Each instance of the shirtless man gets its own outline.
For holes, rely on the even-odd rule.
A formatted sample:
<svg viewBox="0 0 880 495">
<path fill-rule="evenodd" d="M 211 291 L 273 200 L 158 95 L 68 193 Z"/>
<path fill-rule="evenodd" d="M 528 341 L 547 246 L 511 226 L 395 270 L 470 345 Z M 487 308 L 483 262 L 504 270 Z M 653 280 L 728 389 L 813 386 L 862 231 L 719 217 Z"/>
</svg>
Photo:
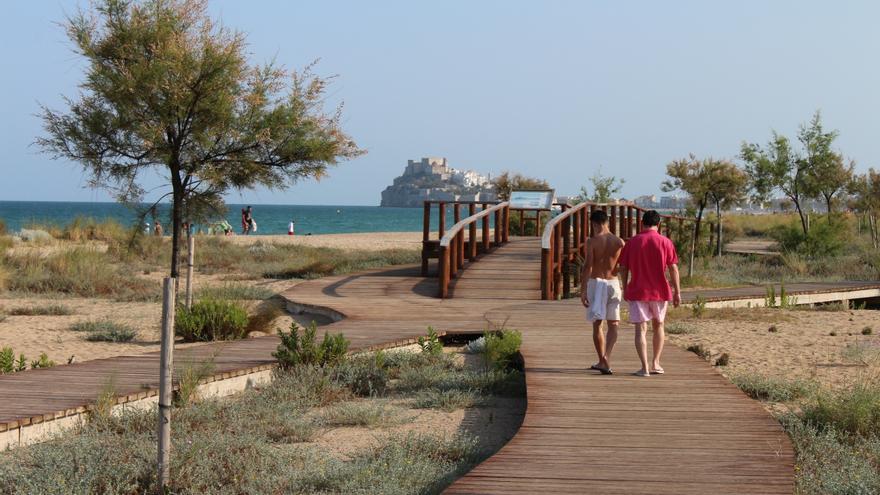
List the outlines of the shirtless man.
<svg viewBox="0 0 880 495">
<path fill-rule="evenodd" d="M 599 371 L 603 374 L 612 374 L 610 356 L 617 339 L 620 316 L 620 308 L 622 293 L 617 275 L 617 261 L 624 246 L 624 241 L 609 231 L 607 214 L 601 210 L 595 210 L 590 216 L 593 234 L 587 242 L 585 261 L 581 281 L 587 281 L 581 293 L 582 304 L 587 308 L 587 320 L 593 324 L 593 340 L 599 359 L 598 363 L 592 365 L 591 369 Z M 602 321 L 607 321 L 607 341 L 602 329 Z"/>
</svg>

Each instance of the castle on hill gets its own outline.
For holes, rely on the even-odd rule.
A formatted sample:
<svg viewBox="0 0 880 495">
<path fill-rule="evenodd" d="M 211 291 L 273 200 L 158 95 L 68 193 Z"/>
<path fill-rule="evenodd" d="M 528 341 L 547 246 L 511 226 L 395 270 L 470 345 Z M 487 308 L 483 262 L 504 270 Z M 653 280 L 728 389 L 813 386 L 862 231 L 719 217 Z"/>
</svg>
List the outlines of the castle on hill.
<svg viewBox="0 0 880 495">
<path fill-rule="evenodd" d="M 417 207 L 422 205 L 424 200 L 457 201 L 495 201 L 497 197 L 488 175 L 482 175 L 472 170 L 461 170 L 450 167 L 445 157 L 426 157 L 418 161 L 408 160 L 404 173 L 395 179 L 392 184 L 382 191 L 380 206 L 399 207 Z"/>
</svg>

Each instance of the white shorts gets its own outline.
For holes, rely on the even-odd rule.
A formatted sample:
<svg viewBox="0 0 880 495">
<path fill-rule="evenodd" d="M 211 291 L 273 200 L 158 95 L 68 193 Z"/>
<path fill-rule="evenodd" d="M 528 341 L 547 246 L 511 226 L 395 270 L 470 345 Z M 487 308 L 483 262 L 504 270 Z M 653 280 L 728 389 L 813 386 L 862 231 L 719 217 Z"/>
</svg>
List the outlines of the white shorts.
<svg viewBox="0 0 880 495">
<path fill-rule="evenodd" d="M 668 301 L 629 301 L 629 317 L 631 323 L 641 323 L 656 320 L 661 323 L 664 322 L 668 305 Z"/>
<path fill-rule="evenodd" d="M 619 280 L 616 278 L 608 280 L 592 278 L 588 280 L 586 288 L 589 306 L 586 312 L 587 320 L 591 322 L 604 320 L 615 321 L 620 321 L 620 308 L 622 296 Z M 597 285 L 600 290 L 597 292 Z"/>
</svg>

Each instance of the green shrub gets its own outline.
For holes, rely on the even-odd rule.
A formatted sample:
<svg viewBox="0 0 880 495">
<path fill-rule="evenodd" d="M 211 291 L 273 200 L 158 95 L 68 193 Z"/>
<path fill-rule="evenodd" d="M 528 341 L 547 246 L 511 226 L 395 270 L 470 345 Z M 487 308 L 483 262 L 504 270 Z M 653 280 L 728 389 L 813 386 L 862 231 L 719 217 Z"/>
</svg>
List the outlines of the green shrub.
<svg viewBox="0 0 880 495">
<path fill-rule="evenodd" d="M 810 395 L 816 388 L 815 383 L 802 380 L 788 380 L 751 373 L 745 374 L 733 374 L 730 378 L 733 383 L 749 396 L 754 399 L 773 402 L 788 402 Z"/>
<path fill-rule="evenodd" d="M 707 359 L 711 356 L 711 352 L 707 349 L 701 344 L 690 344 L 686 349 L 687 351 L 692 352 L 698 356 L 703 359 Z"/>
<path fill-rule="evenodd" d="M 197 292 L 197 299 L 242 300 L 263 300 L 268 299 L 274 296 L 275 292 L 264 287 L 251 286 L 242 284 L 226 284 L 220 287 L 215 287 L 203 288 Z"/>
<path fill-rule="evenodd" d="M 42 352 L 37 360 L 31 361 L 31 369 L 54 367 L 56 363 L 48 358 L 48 355 L 44 352 Z M 20 361 L 24 359 L 23 355 L 20 356 Z M 23 368 L 19 369 L 23 371 Z"/>
<path fill-rule="evenodd" d="M 493 332 L 488 331 L 484 333 L 486 348 L 485 357 L 488 363 L 492 365 L 495 369 L 502 370 L 512 368 L 517 362 L 522 341 L 522 336 L 519 331 L 503 329 L 505 330 Z"/>
<path fill-rule="evenodd" d="M 48 304 L 39 306 L 19 307 L 9 310 L 9 314 L 15 316 L 65 316 L 75 314 L 72 310 L 66 306 L 59 304 Z"/>
<path fill-rule="evenodd" d="M 794 414 L 786 414 L 780 418 L 793 443 L 797 458 L 796 465 L 796 493 L 808 495 L 843 495 L 880 493 L 880 442 L 880 437 L 874 436 L 864 437 L 854 436 L 832 428 L 821 428 Z"/>
<path fill-rule="evenodd" d="M 317 365 L 321 366 L 337 364 L 344 360 L 350 343 L 342 334 L 335 334 L 325 333 L 323 340 L 320 344 L 316 343 L 317 326 L 313 320 L 300 337 L 300 326 L 292 322 L 288 333 L 278 330 L 281 341 L 273 355 L 278 360 L 280 369 L 288 369 L 300 365 Z"/>
<path fill-rule="evenodd" d="M 364 426 L 369 427 L 386 426 L 400 423 L 403 419 L 399 409 L 390 407 L 383 403 L 371 402 L 346 402 L 333 407 L 326 411 L 322 417 L 324 423 L 331 426 Z"/>
<path fill-rule="evenodd" d="M 479 402 L 476 392 L 472 390 L 466 390 L 452 389 L 446 390 L 428 389 L 419 392 L 413 400 L 412 407 L 418 409 L 439 409 L 447 412 L 451 412 L 460 409 L 472 407 Z"/>
<path fill-rule="evenodd" d="M 432 355 L 440 355 L 443 351 L 443 346 L 439 339 L 439 337 L 434 328 L 429 326 L 427 336 L 422 336 L 418 337 L 418 344 L 422 351 L 424 353 Z"/>
<path fill-rule="evenodd" d="M 867 326 L 862 329 L 861 334 L 867 336 L 872 335 L 873 329 L 872 331 L 872 327 L 868 326 Z"/>
<path fill-rule="evenodd" d="M 694 300 L 692 304 L 692 313 L 695 318 L 701 318 L 705 312 L 706 308 L 706 302 L 705 298 L 701 295 L 697 295 Z"/>
<path fill-rule="evenodd" d="M 4 346 L 0 351 L 0 373 L 4 374 L 11 373 L 15 371 L 15 355 L 14 350 L 10 347 Z"/>
<path fill-rule="evenodd" d="M 83 332 L 87 333 L 85 340 L 95 342 L 129 342 L 137 336 L 137 332 L 130 326 L 108 320 L 89 320 L 75 323 L 70 327 L 72 331 Z"/>
<path fill-rule="evenodd" d="M 242 306 L 234 302 L 211 299 L 205 299 L 194 303 L 189 310 L 183 306 L 178 307 L 175 319 L 175 334 L 188 342 L 203 341 L 230 340 L 245 338 L 248 321 L 247 312 Z"/>
<path fill-rule="evenodd" d="M 673 322 L 665 325 L 665 332 L 672 335 L 677 335 L 690 334 L 695 333 L 695 329 L 688 325 L 677 322 Z"/>
<path fill-rule="evenodd" d="M 788 225 L 779 225 L 770 230 L 770 234 L 784 252 L 792 252 L 813 258 L 819 258 L 839 255 L 851 237 L 847 223 L 836 220 L 829 221 L 825 220 L 813 222 L 808 235 L 804 235 L 803 230 L 799 222 Z"/>
<path fill-rule="evenodd" d="M 345 386 L 354 394 L 361 397 L 380 396 L 384 395 L 387 388 L 389 377 L 385 362 L 385 354 L 381 351 L 371 355 L 359 355 L 351 358 L 337 365 L 332 371 L 332 378 L 337 382 Z"/>
<path fill-rule="evenodd" d="M 880 380 L 861 379 L 847 389 L 835 390 L 826 390 L 816 395 L 815 400 L 803 406 L 803 414 L 804 420 L 823 429 L 831 429 L 865 437 L 871 435 L 880 436 Z"/>
</svg>

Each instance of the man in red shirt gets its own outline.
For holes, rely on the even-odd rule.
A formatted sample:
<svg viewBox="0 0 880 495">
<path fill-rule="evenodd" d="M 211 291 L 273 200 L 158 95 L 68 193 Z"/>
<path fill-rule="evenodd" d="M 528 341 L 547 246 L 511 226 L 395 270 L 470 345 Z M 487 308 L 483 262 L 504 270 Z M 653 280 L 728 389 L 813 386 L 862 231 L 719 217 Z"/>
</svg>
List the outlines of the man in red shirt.
<svg viewBox="0 0 880 495">
<path fill-rule="evenodd" d="M 658 228 L 661 218 L 658 212 L 650 210 L 643 215 L 641 232 L 626 243 L 619 259 L 624 298 L 629 304 L 630 321 L 635 324 L 635 343 L 642 367 L 634 374 L 638 376 L 647 376 L 664 373 L 660 360 L 665 337 L 664 324 L 668 301 L 672 301 L 676 308 L 681 303 L 677 252 L 671 240 L 660 234 Z M 649 368 L 646 338 L 648 320 L 653 326 L 653 359 Z M 666 276 L 667 269 L 673 285 L 671 289 Z"/>
</svg>

